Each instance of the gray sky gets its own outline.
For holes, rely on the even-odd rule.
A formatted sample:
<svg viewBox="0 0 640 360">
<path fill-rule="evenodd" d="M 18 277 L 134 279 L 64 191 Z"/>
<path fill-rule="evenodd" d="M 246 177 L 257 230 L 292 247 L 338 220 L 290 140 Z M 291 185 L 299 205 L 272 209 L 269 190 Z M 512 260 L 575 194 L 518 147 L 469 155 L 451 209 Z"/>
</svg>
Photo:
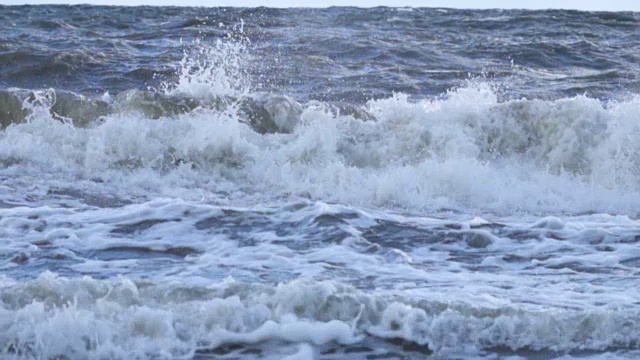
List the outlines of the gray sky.
<svg viewBox="0 0 640 360">
<path fill-rule="evenodd" d="M 191 6 L 246 6 L 295 7 L 299 6 L 314 7 L 339 6 L 357 6 L 366 7 L 382 5 L 391 6 L 409 6 L 471 8 L 517 8 L 540 9 L 555 8 L 588 10 L 631 11 L 640 11 L 640 0 L 530 0 L 515 1 L 511 0 L 371 0 L 74 0 L 0 0 L 0 4 L 33 4 L 60 3 L 73 4 L 84 3 L 114 5 L 168 5 Z"/>
</svg>

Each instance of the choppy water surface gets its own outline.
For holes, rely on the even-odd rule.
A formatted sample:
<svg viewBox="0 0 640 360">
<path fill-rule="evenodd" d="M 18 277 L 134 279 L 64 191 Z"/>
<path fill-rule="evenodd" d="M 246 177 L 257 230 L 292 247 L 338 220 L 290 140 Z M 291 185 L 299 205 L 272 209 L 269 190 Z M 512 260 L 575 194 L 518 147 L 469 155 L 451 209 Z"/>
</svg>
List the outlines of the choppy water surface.
<svg viewBox="0 0 640 360">
<path fill-rule="evenodd" d="M 58 6 L 0 7 L 0 223 L 0 357 L 11 359 L 159 359 L 526 358 L 637 358 L 640 354 L 640 95 L 640 14 L 628 13 L 374 8 L 266 9 Z"/>
</svg>

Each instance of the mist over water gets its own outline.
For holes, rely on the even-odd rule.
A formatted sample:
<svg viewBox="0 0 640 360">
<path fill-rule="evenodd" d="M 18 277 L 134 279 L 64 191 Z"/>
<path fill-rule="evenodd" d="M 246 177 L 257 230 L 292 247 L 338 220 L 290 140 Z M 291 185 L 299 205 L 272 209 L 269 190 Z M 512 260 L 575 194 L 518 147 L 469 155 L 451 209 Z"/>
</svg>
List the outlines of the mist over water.
<svg viewBox="0 0 640 360">
<path fill-rule="evenodd" d="M 53 6 L 0 7 L 0 96 L 0 330 L 0 357 L 45 359 L 212 358 L 469 358 L 636 357 L 638 353 L 638 260 L 640 185 L 640 106 L 637 75 L 639 20 L 637 13 L 373 8 L 268 9 Z"/>
</svg>

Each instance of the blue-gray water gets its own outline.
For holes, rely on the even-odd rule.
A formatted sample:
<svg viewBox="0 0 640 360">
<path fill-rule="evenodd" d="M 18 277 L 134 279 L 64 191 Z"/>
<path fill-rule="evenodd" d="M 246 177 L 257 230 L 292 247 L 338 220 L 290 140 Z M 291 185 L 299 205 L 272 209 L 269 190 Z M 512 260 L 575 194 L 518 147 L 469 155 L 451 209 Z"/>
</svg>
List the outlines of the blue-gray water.
<svg viewBox="0 0 640 360">
<path fill-rule="evenodd" d="M 384 8 L 270 9 L 60 6 L 0 6 L 0 358 L 4 359 L 345 358 L 637 358 L 640 354 L 640 220 L 640 14 L 566 11 L 529 11 Z"/>
</svg>

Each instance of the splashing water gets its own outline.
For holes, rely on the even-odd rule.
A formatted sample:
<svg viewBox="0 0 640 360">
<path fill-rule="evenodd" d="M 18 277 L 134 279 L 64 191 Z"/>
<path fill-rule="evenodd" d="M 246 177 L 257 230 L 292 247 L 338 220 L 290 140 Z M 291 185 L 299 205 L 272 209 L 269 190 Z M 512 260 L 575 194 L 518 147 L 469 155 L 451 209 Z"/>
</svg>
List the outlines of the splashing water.
<svg viewBox="0 0 640 360">
<path fill-rule="evenodd" d="M 228 34 L 225 39 L 217 39 L 212 43 L 208 43 L 199 38 L 195 40 L 193 45 L 184 51 L 184 55 L 177 68 L 177 80 L 173 82 L 166 82 L 160 86 L 162 90 L 168 96 L 185 96 L 203 100 L 217 99 L 222 96 L 238 97 L 250 93 L 251 85 L 247 69 L 251 60 L 248 50 L 249 42 L 244 36 Z"/>
</svg>

